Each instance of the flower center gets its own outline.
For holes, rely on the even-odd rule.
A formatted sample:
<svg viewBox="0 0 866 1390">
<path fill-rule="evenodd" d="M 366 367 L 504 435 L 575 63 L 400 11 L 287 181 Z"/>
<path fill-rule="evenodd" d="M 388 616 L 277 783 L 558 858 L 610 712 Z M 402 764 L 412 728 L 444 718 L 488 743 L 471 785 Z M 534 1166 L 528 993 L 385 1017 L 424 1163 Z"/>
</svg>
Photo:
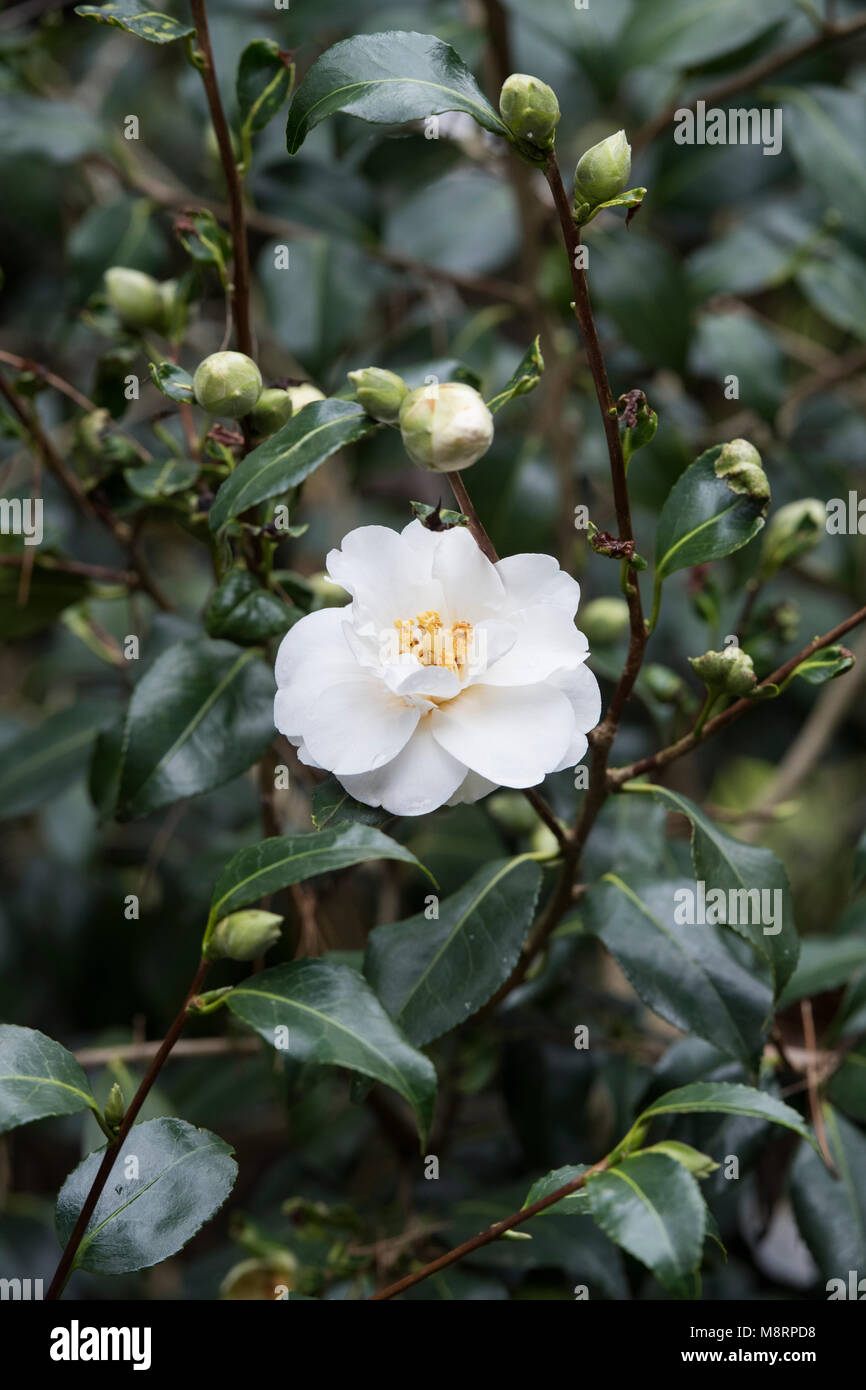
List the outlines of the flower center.
<svg viewBox="0 0 866 1390">
<path fill-rule="evenodd" d="M 416 616 L 415 620 L 404 618 L 395 620 L 394 625 L 399 635 L 399 655 L 415 655 L 422 665 L 444 667 L 455 672 L 462 677 L 469 662 L 473 637 L 473 627 L 469 622 L 460 620 L 447 628 L 437 611 L 430 610 Z"/>
</svg>

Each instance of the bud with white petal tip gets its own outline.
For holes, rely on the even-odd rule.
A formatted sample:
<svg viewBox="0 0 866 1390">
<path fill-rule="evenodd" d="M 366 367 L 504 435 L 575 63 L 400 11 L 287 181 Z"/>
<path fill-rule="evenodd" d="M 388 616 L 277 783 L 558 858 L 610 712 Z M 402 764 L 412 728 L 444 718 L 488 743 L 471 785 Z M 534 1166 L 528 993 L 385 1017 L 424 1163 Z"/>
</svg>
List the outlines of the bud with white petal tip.
<svg viewBox="0 0 866 1390">
<path fill-rule="evenodd" d="M 574 210 L 575 220 L 582 223 L 593 209 L 614 198 L 624 190 L 631 172 L 631 147 L 628 142 L 624 130 L 619 131 L 593 146 L 582 155 L 575 169 L 574 200 Z"/>
<path fill-rule="evenodd" d="M 432 471 L 448 472 L 466 468 L 478 460 L 489 449 L 494 433 L 493 418 L 480 394 L 471 387 L 462 383 L 453 382 L 418 388 L 407 395 L 400 410 L 399 421 L 404 446 L 412 461 Z"/>
<path fill-rule="evenodd" d="M 764 533 L 761 562 L 759 574 L 762 581 L 770 578 L 777 570 L 798 560 L 818 545 L 826 529 L 826 504 L 815 498 L 804 498 L 783 506 L 771 516 Z"/>
<path fill-rule="evenodd" d="M 354 386 L 358 401 L 367 413 L 373 418 L 383 423 L 394 423 L 398 418 L 402 404 L 408 392 L 408 385 L 399 375 L 386 369 L 371 367 L 348 373 L 348 377 Z"/>
<path fill-rule="evenodd" d="M 225 958 L 237 961 L 251 961 L 262 955 L 280 939 L 280 925 L 283 919 L 280 915 L 256 909 L 249 909 L 230 914 L 218 922 L 206 944 L 204 954 L 211 960 Z"/>
<path fill-rule="evenodd" d="M 309 382 L 288 386 L 286 389 L 292 404 L 292 411 L 295 415 L 308 404 L 326 399 L 324 393 Z"/>
<path fill-rule="evenodd" d="M 581 626 L 590 644 L 602 646 L 614 643 L 628 631 L 630 618 L 628 605 L 624 598 L 612 597 L 600 597 L 589 602 L 581 611 Z"/>
<path fill-rule="evenodd" d="M 112 265 L 105 273 L 104 280 L 108 301 L 124 325 L 130 328 L 159 327 L 164 318 L 165 306 L 159 282 L 146 273 L 130 268 Z"/>
<path fill-rule="evenodd" d="M 197 403 L 211 415 L 238 420 L 249 413 L 258 401 L 262 388 L 261 372 L 255 362 L 244 354 L 234 351 L 222 351 L 210 355 L 199 364 L 193 377 L 193 389 Z"/>
<path fill-rule="evenodd" d="M 263 389 L 251 413 L 251 423 L 256 433 L 263 436 L 270 436 L 286 424 L 293 414 L 292 400 L 287 390 L 274 387 Z"/>
<path fill-rule="evenodd" d="M 560 118 L 560 109 L 556 95 L 552 88 L 533 76 L 517 73 L 508 77 L 501 89 L 499 107 L 502 118 L 516 137 L 541 150 L 550 149 L 554 143 L 556 126 Z"/>
</svg>

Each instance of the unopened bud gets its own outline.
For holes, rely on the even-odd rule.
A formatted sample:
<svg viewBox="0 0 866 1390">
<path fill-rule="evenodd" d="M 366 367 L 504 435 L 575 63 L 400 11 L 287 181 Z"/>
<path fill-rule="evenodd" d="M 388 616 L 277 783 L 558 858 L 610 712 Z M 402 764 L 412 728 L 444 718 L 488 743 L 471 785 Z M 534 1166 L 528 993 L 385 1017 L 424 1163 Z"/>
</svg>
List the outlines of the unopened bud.
<svg viewBox="0 0 866 1390">
<path fill-rule="evenodd" d="M 257 909 L 248 909 L 231 914 L 218 922 L 207 944 L 205 952 L 208 959 L 218 959 L 225 958 L 237 961 L 251 961 L 262 955 L 280 939 L 280 925 L 283 919 L 280 915 Z"/>
<path fill-rule="evenodd" d="M 104 278 L 106 294 L 109 302 L 125 326 L 133 328 L 159 327 L 163 319 L 164 305 L 159 283 L 151 276 L 138 270 L 114 265 L 106 271 Z"/>
<path fill-rule="evenodd" d="M 658 663 L 649 663 L 642 670 L 642 680 L 651 695 L 659 702 L 669 704 L 677 703 L 684 691 L 684 682 L 682 677 L 670 668 Z"/>
<path fill-rule="evenodd" d="M 287 1251 L 273 1251 L 264 1257 L 247 1259 L 237 1264 L 225 1275 L 220 1286 L 221 1299 L 232 1301 L 273 1301 L 277 1296 L 277 1290 L 292 1291 L 296 1288 L 299 1270 L 299 1262 L 293 1254 Z"/>
<path fill-rule="evenodd" d="M 737 438 L 724 445 L 714 465 L 716 476 L 724 479 L 730 489 L 737 493 L 747 495 L 758 501 L 770 501 L 770 485 L 763 467 L 761 457 L 757 449 L 745 439 Z"/>
<path fill-rule="evenodd" d="M 500 95 L 499 108 L 502 118 L 517 138 L 541 149 L 549 149 L 553 146 L 556 126 L 560 118 L 560 109 L 556 95 L 552 88 L 535 77 L 525 74 L 511 74 L 503 84 Z"/>
<path fill-rule="evenodd" d="M 494 433 L 493 418 L 482 398 L 472 387 L 461 383 L 446 383 L 418 388 L 407 395 L 400 410 L 399 420 L 404 447 L 412 460 L 421 466 L 439 472 L 449 472 L 468 467 L 480 458 L 489 449 Z"/>
<path fill-rule="evenodd" d="M 308 404 L 325 399 L 324 393 L 309 382 L 297 384 L 286 388 L 292 404 L 292 413 L 296 414 Z"/>
<path fill-rule="evenodd" d="M 279 388 L 266 388 L 261 393 L 251 413 L 251 423 L 256 433 L 263 436 L 270 436 L 282 427 L 291 417 L 293 413 L 292 399 L 287 390 Z"/>
<path fill-rule="evenodd" d="M 782 567 L 793 563 L 818 545 L 826 530 L 826 505 L 816 498 L 806 498 L 785 505 L 771 516 L 764 533 L 760 571 L 760 579 L 767 579 Z"/>
<path fill-rule="evenodd" d="M 404 380 L 397 374 L 388 370 L 374 367 L 364 368 L 347 374 L 354 387 L 359 403 L 372 418 L 384 423 L 392 423 L 397 420 L 403 402 L 408 392 L 408 388 Z"/>
<path fill-rule="evenodd" d="M 591 645 L 605 646 L 615 642 L 628 630 L 630 618 L 628 604 L 624 599 L 616 597 L 601 597 L 591 601 L 582 609 L 580 624 Z"/>
<path fill-rule="evenodd" d="M 232 350 L 211 354 L 200 363 L 193 377 L 193 389 L 197 403 L 210 414 L 232 419 L 238 419 L 248 414 L 258 401 L 262 387 L 261 374 L 255 362 L 244 354 Z"/>
<path fill-rule="evenodd" d="M 103 1113 L 105 1121 L 109 1128 L 116 1129 L 121 1125 L 126 1110 L 125 1099 L 120 1085 L 115 1082 L 111 1088 Z"/>
<path fill-rule="evenodd" d="M 739 697 L 747 696 L 755 689 L 757 682 L 751 657 L 739 646 L 730 646 L 719 652 L 709 651 L 697 658 L 689 658 L 689 662 L 696 674 L 706 685 L 711 692 Z"/>
<path fill-rule="evenodd" d="M 615 197 L 625 189 L 631 170 L 631 149 L 623 129 L 593 146 L 582 155 L 575 169 L 574 201 L 575 217 L 578 222 L 582 222 L 590 211 Z"/>
</svg>

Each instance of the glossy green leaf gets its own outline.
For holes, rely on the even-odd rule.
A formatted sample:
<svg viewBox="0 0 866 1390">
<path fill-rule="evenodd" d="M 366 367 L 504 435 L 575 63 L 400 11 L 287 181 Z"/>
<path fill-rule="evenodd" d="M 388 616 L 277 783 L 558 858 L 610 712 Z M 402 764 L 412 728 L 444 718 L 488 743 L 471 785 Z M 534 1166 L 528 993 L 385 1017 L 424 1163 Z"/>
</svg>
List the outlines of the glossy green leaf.
<svg viewBox="0 0 866 1390">
<path fill-rule="evenodd" d="M 581 909 L 588 928 L 599 936 L 623 970 L 639 997 L 658 1014 L 683 1031 L 693 1033 L 740 1061 L 752 1063 L 761 1050 L 773 999 L 770 984 L 726 947 L 724 928 L 677 922 L 677 894 L 695 887 L 684 880 L 647 883 L 633 889 L 616 874 L 608 874 L 588 892 Z"/>
<path fill-rule="evenodd" d="M 190 403 L 194 401 L 193 380 L 189 373 L 174 363 L 168 362 L 154 363 L 150 362 L 149 367 L 151 378 L 157 389 L 171 400 L 182 403 Z"/>
<path fill-rule="evenodd" d="M 327 399 L 308 404 L 284 426 L 245 457 L 220 487 L 209 515 L 210 527 L 216 531 L 234 517 L 260 502 L 286 492 L 300 483 L 322 462 L 342 447 L 363 437 L 379 427 L 357 403 L 334 399 Z"/>
<path fill-rule="evenodd" d="M 192 24 L 185 23 L 149 6 L 142 0 L 112 0 L 102 6 L 90 5 L 76 6 L 75 13 L 79 16 L 116 27 L 154 43 L 163 44 L 195 34 L 195 30 Z"/>
<path fill-rule="evenodd" d="M 861 1043 L 847 1053 L 826 1084 L 826 1094 L 832 1104 L 863 1124 L 866 1119 L 866 1043 Z"/>
<path fill-rule="evenodd" d="M 235 778 L 261 757 L 273 736 L 272 704 L 274 689 L 273 675 L 254 648 L 240 653 L 234 644 L 201 638 L 182 641 L 167 649 L 141 678 L 130 699 L 114 771 L 115 793 L 114 815 L 121 820 L 142 816 L 183 798 L 198 795 Z M 108 733 L 97 742 L 96 763 L 115 743 Z"/>
<path fill-rule="evenodd" d="M 667 1290 L 678 1296 L 687 1296 L 690 1280 L 701 1262 L 706 1224 L 706 1208 L 696 1181 L 680 1162 L 661 1154 L 642 1154 L 627 1159 L 609 1170 L 593 1175 L 587 1182 L 588 1205 L 592 1215 L 605 1234 L 648 1267 Z"/>
<path fill-rule="evenodd" d="M 438 918 L 429 918 L 426 910 L 407 920 L 375 928 L 368 941 L 364 967 L 366 975 L 382 1002 L 414 1044 L 424 1044 L 462 1023 L 488 1001 L 513 970 L 535 914 L 542 874 L 535 860 L 522 856 L 490 863 L 474 875 L 458 892 L 438 904 Z"/>
<path fill-rule="evenodd" d="M 587 1171 L 587 1164 L 563 1166 L 548 1173 L 534 1182 L 530 1188 L 523 1205 L 528 1207 L 562 1187 L 570 1183 Z M 543 1211 L 540 1215 L 585 1215 L 588 1209 L 587 1188 L 584 1186 Z"/>
<path fill-rule="evenodd" d="M 832 209 L 858 235 L 862 227 L 863 208 L 866 203 L 866 175 L 862 155 L 866 131 L 866 115 L 860 93 L 841 86 L 802 84 L 796 87 L 785 86 L 773 92 L 775 104 L 784 99 L 785 144 L 822 210 Z"/>
<path fill-rule="evenodd" d="M 330 873 L 372 859 L 390 859 L 410 864 L 426 872 L 412 853 L 374 827 L 353 824 L 326 830 L 271 838 L 242 850 L 232 858 L 220 875 L 214 889 L 210 913 L 212 921 L 286 887 L 322 873 Z"/>
<path fill-rule="evenodd" d="M 45 1117 L 79 1112 L 86 1109 L 99 1110 L 85 1073 L 73 1056 L 61 1045 L 41 1032 L 28 1028 L 0 1023 L 0 1133 Z"/>
<path fill-rule="evenodd" d="M 742 920 L 730 921 L 726 925 L 750 942 L 768 962 L 773 975 L 775 993 L 779 993 L 794 971 L 799 953 L 799 945 L 788 878 L 782 862 L 768 849 L 745 844 L 724 833 L 688 798 L 661 785 L 626 783 L 628 791 L 649 795 L 668 810 L 678 811 L 690 821 L 692 828 L 691 850 L 696 879 L 704 882 L 707 894 L 712 890 L 720 890 L 726 894 L 727 905 L 736 909 L 731 915 L 740 918 L 767 917 L 765 921 Z M 755 912 L 756 900 L 742 897 L 751 890 L 760 893 L 760 912 Z"/>
<path fill-rule="evenodd" d="M 189 489 L 198 477 L 200 469 L 198 463 L 192 460 L 176 458 L 170 458 L 166 460 L 145 464 L 140 467 L 124 469 L 124 478 L 131 491 L 136 495 L 147 500 L 157 500 Z"/>
<path fill-rule="evenodd" d="M 37 559 L 31 574 L 26 604 L 18 605 L 20 574 L 16 566 L 0 566 L 0 640 L 15 640 L 31 636 L 49 626 L 67 608 L 83 599 L 90 593 L 91 583 L 86 577 L 41 566 Z"/>
<path fill-rule="evenodd" d="M 665 1140 L 641 1149 L 638 1153 L 661 1153 L 679 1162 L 698 1179 L 709 1177 L 720 1165 L 708 1155 L 701 1152 L 690 1145 L 677 1140 Z"/>
<path fill-rule="evenodd" d="M 391 31 L 377 34 L 362 34 L 335 44 L 311 67 L 295 94 L 288 115 L 286 142 L 290 155 L 298 151 L 311 128 L 336 111 L 344 111 L 374 123 L 397 124 L 453 110 L 469 113 L 485 129 L 506 137 L 507 128 L 482 93 L 465 64 L 448 44 L 433 36 L 414 32 Z"/>
<path fill-rule="evenodd" d="M 282 52 L 275 40 L 259 39 L 247 44 L 240 56 L 236 81 L 236 94 L 242 125 L 247 130 L 256 132 L 264 128 L 284 103 L 290 88 L 292 77 L 289 55 Z"/>
<path fill-rule="evenodd" d="M 810 1131 L 797 1111 L 768 1093 L 738 1083 L 718 1082 L 695 1082 L 662 1095 L 644 1109 L 636 1124 L 662 1114 L 693 1114 L 720 1113 L 744 1116 L 776 1123 L 792 1130 L 811 1143 Z"/>
<path fill-rule="evenodd" d="M 813 996 L 827 990 L 835 989 L 849 982 L 866 967 L 866 931 L 861 930 L 834 936 L 823 935 L 806 938 L 803 942 L 797 967 L 779 999 L 779 1008 L 784 1008 L 802 998 Z"/>
<path fill-rule="evenodd" d="M 850 651 L 837 645 L 833 645 L 818 651 L 796 668 L 791 678 L 802 678 L 812 685 L 823 685 L 852 669 L 855 664 L 855 657 Z"/>
<path fill-rule="evenodd" d="M 126 1273 L 158 1264 L 180 1250 L 226 1201 L 238 1173 L 232 1148 L 216 1135 L 175 1118 L 159 1118 L 133 1126 L 116 1159 L 81 1242 L 73 1267 L 105 1275 Z M 58 1195 L 55 1224 L 60 1242 L 66 1245 L 104 1155 L 104 1148 L 91 1154 L 70 1174 Z M 129 1175 L 134 1157 L 136 1176 Z"/>
<path fill-rule="evenodd" d="M 227 639 L 243 645 L 250 645 L 284 633 L 302 615 L 298 608 L 288 605 L 273 592 L 262 588 L 255 576 L 245 569 L 235 567 L 225 578 L 212 595 L 205 614 L 205 627 L 210 637 Z"/>
<path fill-rule="evenodd" d="M 0 820 L 26 814 L 54 797 L 82 774 L 87 766 L 97 734 L 106 721 L 106 707 L 94 701 L 81 701 L 46 718 L 35 728 L 4 744 L 0 761 Z"/>
<path fill-rule="evenodd" d="M 299 1060 L 348 1068 L 396 1090 L 412 1107 L 423 1143 L 429 1131 L 435 1098 L 436 1076 L 432 1063 L 406 1041 L 362 976 L 348 966 L 324 959 L 298 961 L 259 973 L 235 988 L 228 997 L 228 1008 L 276 1048 Z"/>
<path fill-rule="evenodd" d="M 675 571 L 724 557 L 744 546 L 762 529 L 769 499 L 752 497 L 745 493 L 734 491 L 725 478 L 717 476 L 714 466 L 724 446 L 718 445 L 706 451 L 686 469 L 669 493 L 660 516 L 656 533 L 655 561 L 657 581 Z"/>
<path fill-rule="evenodd" d="M 371 807 L 355 800 L 333 775 L 329 775 L 314 787 L 312 794 L 312 820 L 317 829 L 321 830 L 348 823 L 359 823 L 367 825 L 380 825 L 394 817 L 380 807 Z"/>
<path fill-rule="evenodd" d="M 800 1231 L 817 1262 L 825 1280 L 842 1279 L 846 1297 L 852 1297 L 849 1287 L 849 1271 L 855 1271 L 855 1282 L 866 1276 L 866 1135 L 829 1105 L 824 1105 L 823 1110 L 828 1147 L 839 1174 L 838 1179 L 829 1171 L 820 1155 L 807 1145 L 799 1146 L 791 1171 L 791 1196 Z M 842 1290 L 838 1285 L 827 1290 L 828 1296 L 840 1297 Z M 853 1296 L 863 1297 L 859 1289 Z"/>
<path fill-rule="evenodd" d="M 866 267 L 861 259 L 837 245 L 833 248 L 831 260 L 808 260 L 797 272 L 797 282 L 811 303 L 829 322 L 861 339 L 866 338 Z"/>
</svg>

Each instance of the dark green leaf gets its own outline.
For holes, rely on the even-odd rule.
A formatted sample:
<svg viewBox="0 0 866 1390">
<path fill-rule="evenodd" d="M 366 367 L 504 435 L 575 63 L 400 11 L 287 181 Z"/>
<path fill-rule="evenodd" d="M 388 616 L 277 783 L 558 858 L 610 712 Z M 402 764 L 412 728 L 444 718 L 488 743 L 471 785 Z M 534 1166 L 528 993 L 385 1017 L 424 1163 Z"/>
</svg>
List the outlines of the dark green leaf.
<svg viewBox="0 0 866 1390">
<path fill-rule="evenodd" d="M 215 921 L 236 910 L 288 886 L 319 874 L 332 872 L 372 859 L 389 859 L 407 863 L 426 871 L 411 852 L 373 827 L 354 824 L 334 829 L 270 838 L 241 851 L 232 858 L 220 875 L 214 889 L 209 919 Z"/>
<path fill-rule="evenodd" d="M 791 1172 L 791 1195 L 799 1227 L 826 1280 L 841 1279 L 845 1290 L 828 1288 L 829 1295 L 850 1297 L 849 1272 L 855 1270 L 855 1282 L 862 1278 L 866 1269 L 866 1135 L 826 1104 L 823 1110 L 829 1150 L 839 1174 L 838 1178 L 831 1174 L 820 1155 L 806 1144 L 799 1147 Z M 854 1297 L 863 1296 L 858 1289 Z"/>
<path fill-rule="evenodd" d="M 154 1266 L 179 1251 L 225 1202 L 238 1174 L 231 1147 L 216 1135 L 175 1118 L 161 1118 L 134 1125 L 116 1159 L 81 1242 L 73 1267 L 101 1274 L 120 1274 Z M 67 1242 L 104 1156 L 104 1148 L 91 1154 L 69 1175 L 58 1196 L 56 1215 L 57 1234 L 62 1244 Z M 137 1175 L 129 1178 L 130 1158 L 136 1159 Z"/>
<path fill-rule="evenodd" d="M 0 820 L 28 813 L 56 795 L 59 788 L 66 787 L 83 773 L 88 765 L 94 741 L 106 718 L 106 707 L 92 701 L 81 701 L 66 709 L 49 716 L 36 728 L 4 744 L 0 764 Z"/>
<path fill-rule="evenodd" d="M 686 1114 L 721 1113 L 751 1117 L 779 1124 L 794 1131 L 812 1143 L 808 1128 L 798 1112 L 772 1095 L 738 1083 L 718 1082 L 696 1082 L 664 1094 L 649 1105 L 638 1118 L 638 1124 L 657 1115 L 677 1113 Z"/>
<path fill-rule="evenodd" d="M 321 463 L 339 449 L 376 429 L 377 425 L 358 404 L 336 399 L 311 402 L 272 436 L 247 455 L 220 487 L 209 515 L 211 529 L 217 530 L 234 517 L 260 502 L 285 492 L 299 484 Z"/>
<path fill-rule="evenodd" d="M 768 962 L 773 974 L 775 993 L 779 993 L 795 969 L 799 953 L 799 941 L 793 915 L 790 887 L 784 866 L 770 850 L 745 844 L 725 834 L 688 798 L 660 785 L 631 783 L 627 789 L 649 795 L 669 810 L 678 811 L 690 820 L 692 828 L 692 857 L 696 879 L 704 882 L 707 893 L 717 889 L 725 893 L 727 904 L 736 907 L 736 920 L 726 924 L 750 942 Z M 751 890 L 760 893 L 760 912 L 754 912 L 754 900 L 742 897 Z M 759 920 L 748 920 L 767 915 L 778 918 L 777 908 L 781 908 L 781 919 L 763 923 Z M 765 913 L 765 904 L 770 908 L 769 914 Z"/>
<path fill-rule="evenodd" d="M 839 936 L 820 936 L 807 938 L 803 941 L 797 967 L 779 998 L 778 1007 L 784 1008 L 799 1000 L 843 985 L 852 980 L 866 965 L 866 931 L 853 931 Z"/>
<path fill-rule="evenodd" d="M 677 921 L 677 893 L 695 886 L 679 880 L 641 885 L 633 889 L 615 874 L 606 874 L 601 882 L 592 886 L 583 904 L 587 926 L 601 938 L 618 962 L 641 999 L 675 1027 L 698 1035 L 736 1059 L 750 1063 L 760 1052 L 773 999 L 770 986 L 726 947 L 723 929 L 707 925 L 685 924 Z"/>
<path fill-rule="evenodd" d="M 96 116 L 84 106 L 52 96 L 48 99 L 17 91 L 0 92 L 0 128 L 3 132 L 3 157 L 24 156 L 45 160 L 56 165 L 71 164 L 86 154 L 105 150 L 108 144 L 107 134 Z"/>
<path fill-rule="evenodd" d="M 858 235 L 862 230 L 864 205 L 866 201 L 866 175 L 862 155 L 866 134 L 866 114 L 859 92 L 839 87 L 816 85 L 785 86 L 774 93 L 775 100 L 784 99 L 785 140 L 803 177 L 826 209 L 833 209 Z"/>
<path fill-rule="evenodd" d="M 250 645 L 284 633 L 301 614 L 299 609 L 288 605 L 270 590 L 263 589 L 255 577 L 244 569 L 235 567 L 226 577 L 212 595 L 205 616 L 205 627 L 210 637 L 227 639 L 243 645 Z"/>
<path fill-rule="evenodd" d="M 177 402 L 189 403 L 194 400 L 193 381 L 191 375 L 175 364 L 170 362 L 149 363 L 150 374 L 154 384 L 160 391 L 170 399 Z"/>
<path fill-rule="evenodd" d="M 587 1183 L 588 1207 L 604 1233 L 651 1269 L 662 1285 L 677 1296 L 687 1296 L 690 1279 L 701 1262 L 706 1225 L 706 1209 L 696 1181 L 680 1162 L 662 1154 L 642 1154 L 625 1160 L 614 1168 L 592 1176 Z"/>
<path fill-rule="evenodd" d="M 818 651 L 796 668 L 792 677 L 802 678 L 812 685 L 823 685 L 852 669 L 855 664 L 855 657 L 851 652 L 837 645 L 833 645 Z"/>
<path fill-rule="evenodd" d="M 177 458 L 170 458 L 166 460 L 145 464 L 140 467 L 124 469 L 124 478 L 131 491 L 140 497 L 149 500 L 154 500 L 187 490 L 195 481 L 199 474 L 199 464 L 192 460 Z"/>
<path fill-rule="evenodd" d="M 78 1112 L 85 1109 L 99 1110 L 85 1073 L 73 1056 L 56 1041 L 33 1029 L 4 1024 L 0 1024 L 0 1133 L 44 1117 Z"/>
<path fill-rule="evenodd" d="M 768 496 L 756 498 L 733 489 L 725 478 L 717 476 L 714 466 L 724 446 L 718 445 L 706 451 L 684 471 L 668 495 L 661 513 L 656 534 L 655 560 L 657 581 L 675 571 L 727 556 L 748 543 L 762 528 L 769 500 Z"/>
<path fill-rule="evenodd" d="M 299 961 L 262 972 L 236 987 L 228 997 L 228 1008 L 275 1047 L 298 1060 L 347 1067 L 395 1089 L 412 1107 L 423 1143 L 428 1133 L 435 1099 L 436 1075 L 431 1061 L 411 1046 L 388 1016 L 362 976 L 347 966 L 324 959 Z"/>
<path fill-rule="evenodd" d="M 412 1042 L 421 1046 L 462 1023 L 485 1003 L 513 970 L 534 915 L 542 876 L 537 862 L 526 856 L 491 862 L 473 876 L 459 891 L 438 905 L 439 919 L 429 919 L 425 911 L 403 921 L 375 928 L 369 937 L 364 970 L 377 994 Z"/>
<path fill-rule="evenodd" d="M 523 1204 L 527 1208 L 562 1187 L 573 1181 L 587 1171 L 587 1164 L 565 1165 L 550 1172 L 533 1183 Z M 540 1215 L 582 1215 L 587 1213 L 588 1207 L 587 1188 L 584 1186 L 543 1211 Z"/>
<path fill-rule="evenodd" d="M 166 650 L 141 678 L 130 699 L 114 779 L 117 785 L 115 816 L 122 820 L 142 816 L 178 800 L 210 790 L 234 778 L 262 756 L 273 735 L 272 702 L 274 687 L 273 676 L 255 650 L 239 652 L 235 645 L 201 638 L 180 642 Z M 96 761 L 106 736 L 97 743 Z"/>
<path fill-rule="evenodd" d="M 537 335 L 533 342 L 524 354 L 515 370 L 500 392 L 488 404 L 493 413 L 514 398 L 532 392 L 537 386 L 545 367 L 540 346 L 540 339 Z"/>
<path fill-rule="evenodd" d="M 20 606 L 17 601 L 20 577 L 18 568 L 13 566 L 0 566 L 0 639 L 13 640 L 27 637 L 47 627 L 67 608 L 80 601 L 89 594 L 91 585 L 87 578 L 42 566 L 37 561 L 32 572 L 26 603 Z"/>
<path fill-rule="evenodd" d="M 272 40 L 260 39 L 248 44 L 240 56 L 236 81 L 236 93 L 242 126 L 253 132 L 263 129 L 283 104 L 288 94 L 292 79 L 291 66 L 287 61 L 288 55 L 281 52 L 277 43 Z"/>
<path fill-rule="evenodd" d="M 473 77 L 454 50 L 436 37 L 414 32 L 389 31 L 384 33 L 359 35 L 333 45 L 310 69 L 295 94 L 289 112 L 286 135 L 288 153 L 297 153 L 310 129 L 331 114 L 341 110 L 375 123 L 397 124 L 452 110 L 468 112 L 486 130 L 505 136 L 507 129 L 481 92 Z"/>
<path fill-rule="evenodd" d="M 142 0 L 113 0 L 101 6 L 85 5 L 76 7 L 75 14 L 101 23 L 111 25 L 154 43 L 163 44 L 194 34 L 194 26 L 180 21 L 160 11 L 150 7 Z"/>
<path fill-rule="evenodd" d="M 379 825 L 393 818 L 380 807 L 375 808 L 356 801 L 333 775 L 329 775 L 314 787 L 312 794 L 312 820 L 317 829 L 321 830 L 348 823 L 359 823 L 367 825 Z"/>
</svg>

